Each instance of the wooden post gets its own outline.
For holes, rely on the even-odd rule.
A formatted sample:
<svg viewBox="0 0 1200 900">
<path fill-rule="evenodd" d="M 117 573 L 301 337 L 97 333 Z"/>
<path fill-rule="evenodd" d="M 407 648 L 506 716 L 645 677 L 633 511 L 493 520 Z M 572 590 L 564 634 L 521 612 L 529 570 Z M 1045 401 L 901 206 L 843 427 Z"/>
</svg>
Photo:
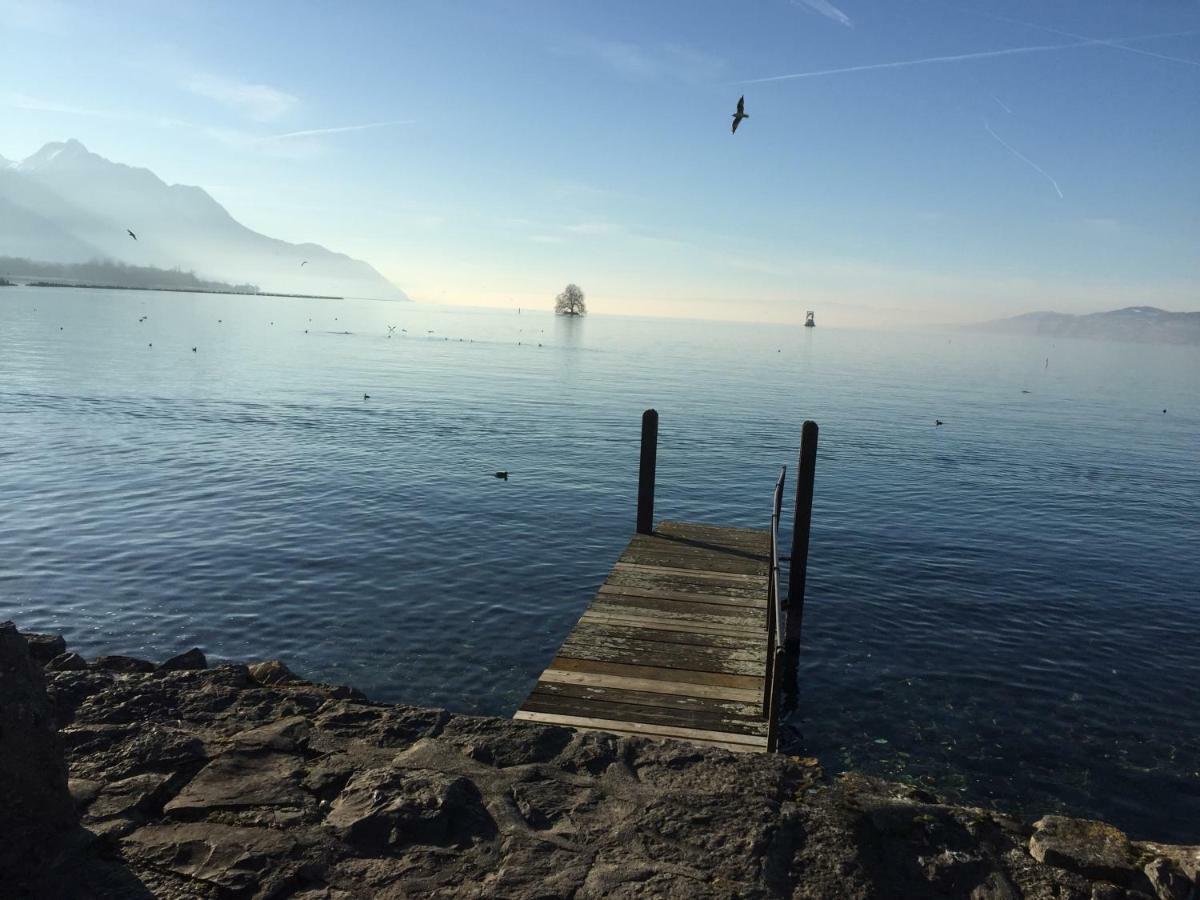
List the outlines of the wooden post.
<svg viewBox="0 0 1200 900">
<path fill-rule="evenodd" d="M 653 534 L 654 501 L 658 426 L 658 415 L 655 409 L 648 409 L 643 414 L 642 423 L 637 512 L 637 532 L 643 534 Z"/>
<path fill-rule="evenodd" d="M 819 427 L 812 420 L 803 422 L 798 465 L 795 510 L 789 571 L 787 606 L 784 641 L 784 692 L 789 698 L 787 705 L 789 709 L 794 707 L 799 649 L 802 625 L 816 460 Z"/>
</svg>

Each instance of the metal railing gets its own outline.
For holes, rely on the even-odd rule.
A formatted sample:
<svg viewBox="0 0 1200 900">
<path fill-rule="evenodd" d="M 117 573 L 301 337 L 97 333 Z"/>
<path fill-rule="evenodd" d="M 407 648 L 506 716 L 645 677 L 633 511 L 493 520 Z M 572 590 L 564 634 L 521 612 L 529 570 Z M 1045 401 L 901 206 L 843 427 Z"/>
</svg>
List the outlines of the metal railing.
<svg viewBox="0 0 1200 900">
<path fill-rule="evenodd" d="M 768 586 L 767 619 L 768 640 L 763 702 L 763 714 L 768 724 L 768 752 L 775 752 L 777 748 L 780 676 L 784 670 L 784 614 L 779 587 L 779 529 L 786 472 L 786 465 L 780 472 L 774 492 L 770 531 L 770 556 Z"/>
</svg>

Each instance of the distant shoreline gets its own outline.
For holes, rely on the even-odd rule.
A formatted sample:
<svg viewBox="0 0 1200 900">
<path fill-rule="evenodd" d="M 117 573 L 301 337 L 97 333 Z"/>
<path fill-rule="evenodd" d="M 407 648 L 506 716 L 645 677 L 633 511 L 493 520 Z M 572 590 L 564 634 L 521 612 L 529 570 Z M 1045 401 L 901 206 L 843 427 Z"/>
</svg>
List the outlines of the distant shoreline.
<svg viewBox="0 0 1200 900">
<path fill-rule="evenodd" d="M 257 291 L 253 292 L 248 291 L 209 289 L 194 287 L 167 287 L 112 285 L 55 282 L 42 280 L 17 283 L 0 279 L 0 286 L 13 286 L 94 289 L 99 290 L 122 290 L 217 294 L 263 297 L 287 297 L 303 299 L 321 299 L 344 300 L 343 296 L 301 294 Z"/>
</svg>

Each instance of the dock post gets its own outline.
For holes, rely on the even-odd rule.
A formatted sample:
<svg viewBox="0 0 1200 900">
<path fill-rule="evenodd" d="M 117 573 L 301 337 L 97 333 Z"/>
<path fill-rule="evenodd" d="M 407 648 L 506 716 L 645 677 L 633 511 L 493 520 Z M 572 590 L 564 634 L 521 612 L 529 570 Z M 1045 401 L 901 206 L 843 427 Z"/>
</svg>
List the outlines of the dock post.
<svg viewBox="0 0 1200 900">
<path fill-rule="evenodd" d="M 641 534 L 653 534 L 654 503 L 658 423 L 658 415 L 655 409 L 648 409 L 643 413 L 642 423 L 637 508 L 637 532 Z"/>
<path fill-rule="evenodd" d="M 787 697 L 787 708 L 794 708 L 800 638 L 801 636 L 814 483 L 818 432 L 818 425 L 811 420 L 803 422 L 798 466 L 795 509 L 789 570 L 787 608 L 785 620 L 784 667 L 784 692 Z"/>
</svg>

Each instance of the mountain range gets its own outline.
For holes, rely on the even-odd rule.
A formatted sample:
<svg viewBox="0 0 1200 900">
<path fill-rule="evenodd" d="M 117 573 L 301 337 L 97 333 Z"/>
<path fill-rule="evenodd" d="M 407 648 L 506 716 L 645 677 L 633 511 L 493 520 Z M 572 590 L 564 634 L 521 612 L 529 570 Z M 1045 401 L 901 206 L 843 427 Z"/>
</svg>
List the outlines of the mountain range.
<svg viewBox="0 0 1200 900">
<path fill-rule="evenodd" d="M 149 170 L 116 163 L 91 152 L 76 140 L 48 144 L 19 163 L 0 158 L 0 255 L 66 263 L 106 260 L 141 266 L 189 270 L 206 279 L 257 284 L 263 291 L 406 300 L 406 295 L 365 262 L 312 243 L 295 244 L 271 238 L 241 225 L 201 187 L 167 184 Z"/>
<path fill-rule="evenodd" d="M 1074 315 L 1055 312 L 1034 312 L 972 326 L 973 329 L 1016 334 L 1128 341 L 1150 343 L 1200 344 L 1200 312 L 1173 312 L 1150 306 L 1133 306 L 1115 310 L 1082 315 Z"/>
</svg>

